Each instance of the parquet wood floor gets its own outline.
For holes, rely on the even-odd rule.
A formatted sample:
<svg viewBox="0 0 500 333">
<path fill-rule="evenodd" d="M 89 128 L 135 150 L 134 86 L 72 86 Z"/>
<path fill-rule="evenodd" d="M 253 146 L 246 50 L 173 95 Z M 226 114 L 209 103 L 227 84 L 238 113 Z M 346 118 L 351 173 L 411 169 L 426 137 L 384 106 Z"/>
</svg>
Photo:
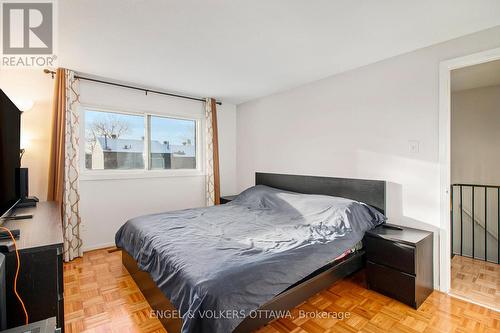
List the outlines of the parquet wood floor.
<svg viewBox="0 0 500 333">
<path fill-rule="evenodd" d="M 160 322 L 156 319 L 149 317 L 150 306 L 121 262 L 121 251 L 110 252 L 106 249 L 83 253 L 83 257 L 64 264 L 64 293 L 65 333 L 82 332 L 165 332 Z"/>
<path fill-rule="evenodd" d="M 451 271 L 451 286 L 450 293 L 496 309 L 500 312 L 500 265 L 479 260 L 455 255 L 452 260 Z"/>
<path fill-rule="evenodd" d="M 339 281 L 326 290 L 314 296 L 294 310 L 295 315 L 301 310 L 308 313 L 329 314 L 330 318 L 303 318 L 282 319 L 275 321 L 261 329 L 258 333 L 285 333 L 360 332 L 375 333 L 384 332 L 423 333 L 436 333 L 447 332 L 462 333 L 477 332 L 481 333 L 500 332 L 500 313 L 477 305 L 460 300 L 439 292 L 433 292 L 420 308 L 416 310 L 365 288 L 363 271 L 352 277 Z M 85 253 L 83 257 L 64 266 L 66 332 L 165 332 L 159 321 L 149 317 L 150 307 L 131 277 L 121 263 L 121 251 L 98 250 Z M 343 319 L 331 318 L 331 313 L 349 312 L 350 316 Z"/>
</svg>

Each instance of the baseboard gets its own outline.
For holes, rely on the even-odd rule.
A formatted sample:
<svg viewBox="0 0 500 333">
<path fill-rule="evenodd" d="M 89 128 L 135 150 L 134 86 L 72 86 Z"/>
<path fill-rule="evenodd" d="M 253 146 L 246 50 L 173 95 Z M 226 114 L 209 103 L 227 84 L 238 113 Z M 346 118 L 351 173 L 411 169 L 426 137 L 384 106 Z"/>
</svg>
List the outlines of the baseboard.
<svg viewBox="0 0 500 333">
<path fill-rule="evenodd" d="M 83 247 L 83 252 L 87 252 L 95 250 L 107 248 L 116 246 L 114 242 L 109 242 L 111 243 L 106 243 L 98 244 L 90 246 Z"/>
</svg>

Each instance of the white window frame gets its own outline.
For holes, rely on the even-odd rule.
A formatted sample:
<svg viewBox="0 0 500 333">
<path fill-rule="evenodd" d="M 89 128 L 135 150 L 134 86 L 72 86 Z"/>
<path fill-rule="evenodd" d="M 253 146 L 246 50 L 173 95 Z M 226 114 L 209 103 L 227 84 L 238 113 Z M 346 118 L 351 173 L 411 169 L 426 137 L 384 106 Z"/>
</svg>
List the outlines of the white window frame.
<svg viewBox="0 0 500 333">
<path fill-rule="evenodd" d="M 189 177 L 205 175 L 203 159 L 205 138 L 202 129 L 204 126 L 204 115 L 201 114 L 188 116 L 171 113 L 161 113 L 148 111 L 96 106 L 87 104 L 81 104 L 78 109 L 80 125 L 80 151 L 79 156 L 80 180 L 87 181 L 96 180 L 119 179 L 154 178 L 171 177 L 180 177 L 185 176 Z M 86 143 L 85 132 L 85 117 L 86 111 L 92 111 L 113 113 L 125 115 L 140 116 L 144 117 L 144 135 L 145 137 L 144 162 L 145 169 L 117 170 L 108 169 L 102 170 L 90 170 L 85 168 L 85 147 Z M 174 119 L 195 121 L 196 131 L 195 135 L 196 153 L 196 169 L 150 169 L 150 122 L 149 120 L 151 116 Z"/>
</svg>

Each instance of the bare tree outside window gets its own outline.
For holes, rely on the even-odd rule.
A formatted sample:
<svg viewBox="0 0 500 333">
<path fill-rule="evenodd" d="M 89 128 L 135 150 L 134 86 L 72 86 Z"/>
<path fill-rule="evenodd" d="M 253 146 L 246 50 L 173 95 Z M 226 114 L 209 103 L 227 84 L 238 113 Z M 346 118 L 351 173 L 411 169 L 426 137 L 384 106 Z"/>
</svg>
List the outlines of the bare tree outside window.
<svg viewBox="0 0 500 333">
<path fill-rule="evenodd" d="M 100 111 L 87 110 L 85 113 L 85 165 L 86 169 L 98 170 L 101 169 L 144 169 L 144 139 L 145 133 L 144 120 L 144 116 Z"/>
<path fill-rule="evenodd" d="M 124 135 L 128 134 L 130 127 L 130 123 L 118 116 L 112 114 L 102 118 L 93 120 L 86 128 L 86 143 L 87 143 L 89 152 L 92 154 L 94 150 L 97 143 L 97 138 L 102 137 L 110 139 L 111 138 L 117 139 Z"/>
</svg>

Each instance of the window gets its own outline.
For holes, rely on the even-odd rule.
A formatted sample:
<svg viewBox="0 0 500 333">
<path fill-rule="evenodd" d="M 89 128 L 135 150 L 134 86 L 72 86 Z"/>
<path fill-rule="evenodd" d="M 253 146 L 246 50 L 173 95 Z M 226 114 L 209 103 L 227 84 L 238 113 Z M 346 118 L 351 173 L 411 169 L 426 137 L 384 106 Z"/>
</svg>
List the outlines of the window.
<svg viewBox="0 0 500 333">
<path fill-rule="evenodd" d="M 174 169 L 197 169 L 197 121 L 193 119 L 181 119 L 152 115 L 139 115 L 114 112 L 92 110 L 88 109 L 85 113 L 85 170 L 142 170 L 155 169 L 159 170 Z"/>
<path fill-rule="evenodd" d="M 143 116 L 87 110 L 85 114 L 85 134 L 86 142 L 85 153 L 85 163 L 86 169 L 96 170 L 107 169 L 144 169 L 144 150 L 145 146 L 144 141 L 145 135 L 144 120 Z"/>
<path fill-rule="evenodd" d="M 177 119 L 164 117 L 150 116 L 150 169 L 196 169 L 196 122 L 192 120 Z"/>
</svg>

